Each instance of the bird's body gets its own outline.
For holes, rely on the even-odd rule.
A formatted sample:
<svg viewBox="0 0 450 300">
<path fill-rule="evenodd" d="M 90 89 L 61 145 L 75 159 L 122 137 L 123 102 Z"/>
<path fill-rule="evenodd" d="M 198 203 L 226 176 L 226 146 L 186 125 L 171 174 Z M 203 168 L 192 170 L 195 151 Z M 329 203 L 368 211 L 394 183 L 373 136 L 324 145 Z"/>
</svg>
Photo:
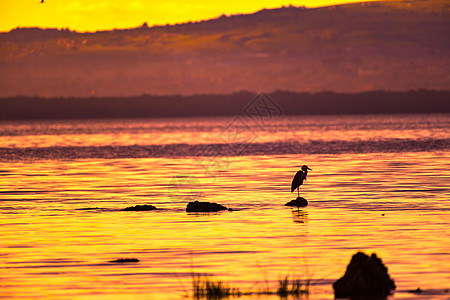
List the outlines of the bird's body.
<svg viewBox="0 0 450 300">
<path fill-rule="evenodd" d="M 291 193 L 297 188 L 301 185 L 303 184 L 303 182 L 306 178 L 306 173 L 301 170 L 299 170 L 295 175 L 292 182 L 291 187 Z"/>
<path fill-rule="evenodd" d="M 312 170 L 310 168 L 305 165 L 295 174 L 295 175 L 292 181 L 291 188 L 291 193 L 296 189 L 298 189 L 298 197 L 299 195 L 299 188 L 303 183 L 304 180 L 306 180 L 308 170 Z"/>
</svg>

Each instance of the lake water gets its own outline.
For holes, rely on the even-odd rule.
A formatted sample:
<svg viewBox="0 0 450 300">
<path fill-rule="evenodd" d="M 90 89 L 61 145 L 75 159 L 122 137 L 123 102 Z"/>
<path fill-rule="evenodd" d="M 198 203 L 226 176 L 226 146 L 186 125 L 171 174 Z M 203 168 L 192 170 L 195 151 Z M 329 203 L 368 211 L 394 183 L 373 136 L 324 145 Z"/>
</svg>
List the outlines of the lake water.
<svg viewBox="0 0 450 300">
<path fill-rule="evenodd" d="M 441 290 L 450 289 L 450 114 L 435 115 L 291 116 L 252 118 L 244 115 L 233 118 L 0 122 L 0 298 L 26 299 L 183 299 L 191 290 L 191 273 L 208 273 L 242 290 L 276 289 L 278 280 L 287 275 L 312 279 L 310 299 L 334 299 L 332 283 L 342 276 L 352 255 L 358 251 L 377 254 L 386 265 L 397 286 L 393 299 L 449 299 L 450 293 Z M 285 203 L 295 198 L 290 192 L 290 183 L 295 173 L 304 163 L 313 169 L 299 191 L 309 202 L 309 206 L 299 211 L 284 207 Z M 217 202 L 235 210 L 208 214 L 185 213 L 187 203 L 194 200 Z M 153 204 L 160 210 L 144 212 L 126 212 L 121 209 L 138 204 Z M 108 262 L 120 258 L 139 258 L 139 263 L 121 264 Z M 428 294 L 417 295 L 406 292 L 418 288 L 428 290 Z M 275 296 L 253 296 L 239 299 L 280 299 Z"/>
</svg>

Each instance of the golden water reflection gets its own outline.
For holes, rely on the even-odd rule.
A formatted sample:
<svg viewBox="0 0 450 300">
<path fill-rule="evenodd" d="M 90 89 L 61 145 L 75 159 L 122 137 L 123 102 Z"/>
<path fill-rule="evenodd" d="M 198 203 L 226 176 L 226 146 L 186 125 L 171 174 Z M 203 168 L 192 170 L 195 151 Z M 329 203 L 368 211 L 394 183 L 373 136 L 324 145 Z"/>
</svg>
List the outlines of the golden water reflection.
<svg viewBox="0 0 450 300">
<path fill-rule="evenodd" d="M 191 272 L 211 273 L 245 289 L 264 285 L 266 279 L 274 288 L 278 279 L 289 273 L 302 278 L 310 276 L 315 280 L 314 299 L 333 299 L 331 283 L 342 275 L 352 255 L 357 251 L 376 252 L 386 264 L 400 291 L 418 288 L 448 288 L 450 272 L 449 247 L 450 207 L 449 152 L 424 153 L 264 156 L 233 157 L 228 168 L 212 177 L 205 174 L 197 158 L 51 161 L 0 163 L 0 241 L 0 297 L 16 298 L 81 299 L 103 298 L 132 299 L 140 298 L 163 299 L 182 299 L 184 289 L 189 289 Z M 187 198 L 169 196 L 175 194 L 189 195 L 195 185 L 202 189 L 199 199 L 223 204 L 236 211 L 210 214 L 185 214 Z M 297 196 L 289 192 L 291 178 L 304 162 L 314 170 L 299 191 L 308 200 L 309 206 L 298 211 L 287 208 L 283 204 Z M 146 212 L 125 212 L 119 210 L 135 204 L 153 204 L 162 210 Z M 107 262 L 120 257 L 136 257 L 141 261 L 136 264 L 112 264 Z M 196 180 L 174 185 L 171 181 L 177 174 L 189 174 Z M 398 292 L 394 298 L 408 298 L 409 294 Z M 83 208 L 100 208 L 95 210 L 79 210 Z"/>
<path fill-rule="evenodd" d="M 185 119 L 139 119 L 105 120 L 44 121 L 24 122 L 19 121 L 0 122 L 0 147 L 27 147 L 82 146 L 118 146 L 141 145 L 194 144 L 226 143 L 228 141 L 220 138 L 226 128 L 240 126 L 252 136 L 251 142 L 258 143 L 295 141 L 303 143 L 314 141 L 376 141 L 390 139 L 410 139 L 414 140 L 429 139 L 450 139 L 450 119 L 448 114 L 432 114 L 430 115 L 414 115 L 332 116 L 287 116 L 265 120 L 263 128 L 249 119 L 244 118 L 238 123 L 234 117 Z"/>
<path fill-rule="evenodd" d="M 294 222 L 299 223 L 306 223 L 308 220 L 308 215 L 307 211 L 296 209 L 298 210 L 294 209 L 292 211 L 292 217 Z"/>
</svg>

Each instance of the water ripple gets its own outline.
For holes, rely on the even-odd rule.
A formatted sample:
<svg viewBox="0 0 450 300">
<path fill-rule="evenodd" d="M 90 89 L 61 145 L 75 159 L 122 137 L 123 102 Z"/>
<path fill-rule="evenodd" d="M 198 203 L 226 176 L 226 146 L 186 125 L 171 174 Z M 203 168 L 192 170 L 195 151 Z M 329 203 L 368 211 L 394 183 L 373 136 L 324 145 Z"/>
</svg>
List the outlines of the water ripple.
<svg viewBox="0 0 450 300">
<path fill-rule="evenodd" d="M 271 155 L 300 154 L 333 154 L 356 153 L 392 153 L 415 152 L 444 151 L 450 149 L 450 139 L 424 139 L 420 140 L 404 139 L 391 139 L 380 141 L 313 141 L 308 143 L 290 142 L 243 143 L 205 144 L 177 144 L 155 145 L 112 146 L 58 147 L 48 147 L 42 148 L 38 147 L 20 148 L 0 148 L 0 160 L 6 161 L 23 160 L 68 159 L 78 159 L 95 158 L 106 159 L 129 158 L 172 157 L 213 156 L 217 157 L 232 156 Z"/>
</svg>

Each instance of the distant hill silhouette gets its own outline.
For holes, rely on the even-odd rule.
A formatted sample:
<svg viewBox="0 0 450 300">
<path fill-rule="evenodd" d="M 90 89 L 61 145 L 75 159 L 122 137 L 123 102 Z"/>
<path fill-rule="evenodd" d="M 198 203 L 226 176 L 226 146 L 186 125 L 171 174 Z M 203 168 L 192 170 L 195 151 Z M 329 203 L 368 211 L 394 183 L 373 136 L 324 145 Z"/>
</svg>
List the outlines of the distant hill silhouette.
<svg viewBox="0 0 450 300">
<path fill-rule="evenodd" d="M 167 96 L 152 96 L 148 95 L 120 98 L 115 97 L 91 98 L 50 98 L 16 97 L 0 99 L 0 120 L 61 119 L 114 118 L 186 117 L 213 116 L 242 116 L 246 106 L 254 100 L 257 94 L 246 92 L 233 93 L 235 94 L 221 95 Z M 313 94 L 309 93 L 299 93 L 284 91 L 277 91 L 269 95 L 284 114 L 375 114 L 406 113 L 450 113 L 450 91 L 441 91 L 419 90 L 406 92 L 392 92 L 378 91 L 353 94 L 326 92 Z"/>
<path fill-rule="evenodd" d="M 212 20 L 168 26 L 147 27 L 90 33 L 81 33 L 65 30 L 31 28 L 19 28 L 6 33 L 0 33 L 0 97 L 20 95 L 49 97 L 62 96 L 129 96 L 145 94 L 227 94 L 242 90 L 259 91 L 289 90 L 293 91 L 318 92 L 326 90 L 351 93 L 374 90 L 450 89 L 450 8 L 446 0 L 403 1 L 359 3 L 310 9 L 299 7 L 287 7 L 263 10 L 249 15 L 224 16 Z"/>
</svg>

